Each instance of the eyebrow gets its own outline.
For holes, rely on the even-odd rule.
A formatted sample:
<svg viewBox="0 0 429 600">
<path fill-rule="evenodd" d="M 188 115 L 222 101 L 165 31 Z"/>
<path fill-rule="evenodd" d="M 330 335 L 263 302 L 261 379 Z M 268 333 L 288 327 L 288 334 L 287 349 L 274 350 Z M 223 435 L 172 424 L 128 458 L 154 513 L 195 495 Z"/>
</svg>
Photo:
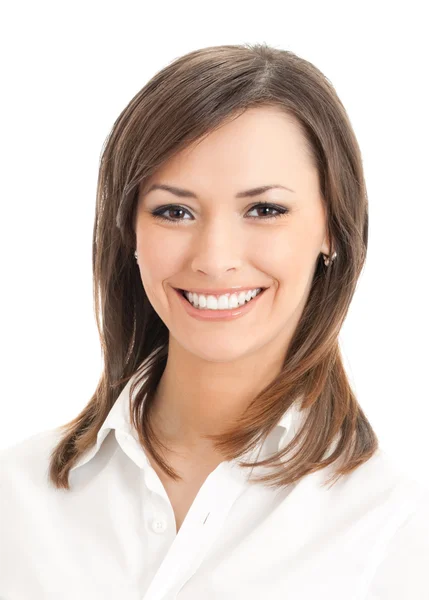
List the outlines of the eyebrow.
<svg viewBox="0 0 429 600">
<path fill-rule="evenodd" d="M 194 198 L 198 199 L 198 196 L 194 193 L 188 190 L 174 186 L 172 186 L 165 184 L 153 184 L 149 189 L 144 195 L 145 195 L 154 190 L 158 189 L 167 191 L 179 197 Z M 237 198 L 252 197 L 260 195 L 267 191 L 272 189 L 279 188 L 295 193 L 295 191 L 287 187 L 280 184 L 273 184 L 261 186 L 237 193 L 235 196 Z"/>
</svg>

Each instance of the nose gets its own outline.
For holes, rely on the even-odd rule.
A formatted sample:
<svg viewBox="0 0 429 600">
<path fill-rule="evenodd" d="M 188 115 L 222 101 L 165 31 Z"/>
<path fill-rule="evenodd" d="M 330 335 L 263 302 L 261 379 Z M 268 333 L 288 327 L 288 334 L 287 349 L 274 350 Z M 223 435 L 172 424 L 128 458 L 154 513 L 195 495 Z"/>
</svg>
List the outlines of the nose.
<svg viewBox="0 0 429 600">
<path fill-rule="evenodd" d="M 199 271 L 204 273 L 213 281 L 220 280 L 225 283 L 225 273 L 231 272 L 232 276 L 237 271 L 241 269 L 243 264 L 247 248 L 246 244 L 239 232 L 233 230 L 233 225 L 225 220 L 219 219 L 200 231 L 198 239 L 196 239 L 192 249 L 192 268 L 195 272 Z"/>
</svg>

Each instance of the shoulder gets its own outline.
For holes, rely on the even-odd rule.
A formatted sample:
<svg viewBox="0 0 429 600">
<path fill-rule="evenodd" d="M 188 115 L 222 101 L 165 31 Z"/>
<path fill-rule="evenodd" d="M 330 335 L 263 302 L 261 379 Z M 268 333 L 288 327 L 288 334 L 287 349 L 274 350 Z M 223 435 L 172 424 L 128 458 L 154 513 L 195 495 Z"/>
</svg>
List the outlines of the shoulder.
<svg viewBox="0 0 429 600">
<path fill-rule="evenodd" d="M 406 515 L 418 508 L 427 504 L 429 497 L 429 488 L 427 484 L 423 482 L 423 479 L 416 479 L 410 471 L 409 471 L 387 452 L 383 449 L 379 449 L 378 477 L 383 477 L 391 484 L 394 495 L 400 503 L 408 505 L 408 509 L 404 510 Z M 378 472 L 375 472 L 376 477 Z"/>
<path fill-rule="evenodd" d="M 429 562 L 429 493 L 423 489 L 412 507 L 398 518 L 393 520 L 387 541 L 380 549 L 379 558 L 375 566 L 369 586 L 368 600 L 401 600 L 405 598 L 421 599 L 429 597 L 429 580 L 427 574 Z"/>
<path fill-rule="evenodd" d="M 360 503 L 364 500 L 367 505 L 373 502 L 377 503 L 381 502 L 387 507 L 404 507 L 408 505 L 410 510 L 420 502 L 422 498 L 429 497 L 429 488 L 422 480 L 418 480 L 392 455 L 380 446 L 372 457 L 341 480 L 333 488 L 340 497 L 345 493 L 354 498 Z"/>
<path fill-rule="evenodd" d="M 0 489 L 5 490 L 11 489 L 10 485 L 15 487 L 21 484 L 39 484 L 46 480 L 51 453 L 61 436 L 60 428 L 55 428 L 36 433 L 0 451 Z"/>
<path fill-rule="evenodd" d="M 381 449 L 378 456 L 378 477 L 389 484 L 384 486 L 389 490 L 393 508 L 391 524 L 392 542 L 398 539 L 402 533 L 410 533 L 418 530 L 417 523 L 423 527 L 426 541 L 426 545 L 429 551 L 429 537 L 428 533 L 429 519 L 429 486 L 422 480 L 418 480 L 409 472 L 393 457 Z"/>
<path fill-rule="evenodd" d="M 369 570 L 365 575 L 366 595 L 362 596 L 366 600 L 402 600 L 406 598 L 420 599 L 429 598 L 429 581 L 426 576 L 429 563 L 429 489 L 423 481 L 417 480 L 395 458 L 381 447 L 367 462 L 346 478 L 343 490 L 354 506 L 353 512 L 356 524 L 361 532 L 367 531 L 372 521 L 377 524 L 372 546 L 370 551 Z M 359 520 L 358 504 L 364 509 L 365 519 Z"/>
</svg>

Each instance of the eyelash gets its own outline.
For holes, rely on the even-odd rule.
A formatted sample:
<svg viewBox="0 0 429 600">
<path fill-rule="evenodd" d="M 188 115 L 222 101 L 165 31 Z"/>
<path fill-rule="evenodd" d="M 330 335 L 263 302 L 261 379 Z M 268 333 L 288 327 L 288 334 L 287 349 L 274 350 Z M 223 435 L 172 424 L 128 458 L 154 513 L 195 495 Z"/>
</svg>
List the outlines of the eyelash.
<svg viewBox="0 0 429 600">
<path fill-rule="evenodd" d="M 177 224 L 186 219 L 173 219 L 166 217 L 162 216 L 162 213 L 173 210 L 183 210 L 189 212 L 183 207 L 179 205 L 170 204 L 159 208 L 151 212 L 153 217 L 162 221 L 166 221 L 172 223 Z M 263 220 L 273 220 L 283 216 L 285 216 L 289 213 L 289 209 L 282 207 L 276 206 L 272 204 L 268 203 L 259 203 L 248 209 L 251 211 L 258 207 L 267 208 L 277 211 L 279 214 L 275 215 L 271 215 L 267 217 L 249 217 L 250 219 Z"/>
</svg>

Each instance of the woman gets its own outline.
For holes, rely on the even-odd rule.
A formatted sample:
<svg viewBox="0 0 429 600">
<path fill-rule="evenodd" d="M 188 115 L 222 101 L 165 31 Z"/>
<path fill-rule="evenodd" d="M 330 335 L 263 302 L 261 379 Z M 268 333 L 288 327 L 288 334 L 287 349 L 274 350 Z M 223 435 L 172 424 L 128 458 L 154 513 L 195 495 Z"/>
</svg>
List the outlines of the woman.
<svg viewBox="0 0 429 600">
<path fill-rule="evenodd" d="M 346 112 L 330 83 L 315 66 L 290 52 L 259 45 L 205 47 L 179 58 L 155 75 L 120 114 L 108 139 L 101 160 L 93 241 L 94 295 L 105 365 L 96 391 L 82 412 L 69 424 L 36 435 L 3 452 L 0 479 L 2 489 L 0 579 L 0 597 L 10 600 L 21 598 L 186 600 L 283 598 L 339 600 L 429 598 L 426 567 L 429 556 L 428 491 L 400 470 L 380 448 L 376 435 L 352 391 L 341 358 L 338 337 L 365 261 L 368 236 L 367 196 L 359 147 Z"/>
</svg>

